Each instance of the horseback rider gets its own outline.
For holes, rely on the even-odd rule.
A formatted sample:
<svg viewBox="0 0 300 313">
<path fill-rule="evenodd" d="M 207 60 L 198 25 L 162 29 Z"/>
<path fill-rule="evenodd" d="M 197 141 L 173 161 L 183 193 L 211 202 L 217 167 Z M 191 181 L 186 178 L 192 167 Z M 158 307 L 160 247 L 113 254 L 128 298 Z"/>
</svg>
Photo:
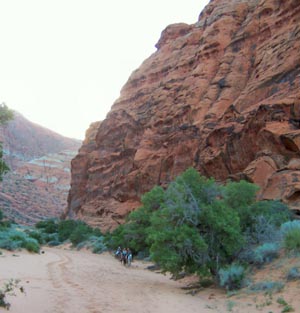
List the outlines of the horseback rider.
<svg viewBox="0 0 300 313">
<path fill-rule="evenodd" d="M 130 266 L 132 261 L 132 253 L 130 249 L 128 247 L 127 249 L 127 262 L 128 266 Z"/>
<path fill-rule="evenodd" d="M 121 261 L 125 266 L 127 262 L 127 249 L 125 248 L 123 248 L 121 256 Z"/>
<path fill-rule="evenodd" d="M 117 257 L 120 257 L 120 255 L 122 251 L 121 247 L 119 246 L 115 253 L 116 258 Z"/>
</svg>

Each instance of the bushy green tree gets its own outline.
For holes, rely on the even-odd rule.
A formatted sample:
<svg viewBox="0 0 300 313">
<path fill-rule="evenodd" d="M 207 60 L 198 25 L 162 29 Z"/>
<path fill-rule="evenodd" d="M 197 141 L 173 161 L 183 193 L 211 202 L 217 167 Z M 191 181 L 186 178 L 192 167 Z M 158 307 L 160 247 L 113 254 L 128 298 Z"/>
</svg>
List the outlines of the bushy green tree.
<svg viewBox="0 0 300 313">
<path fill-rule="evenodd" d="M 3 104 L 0 104 L 0 125 L 4 125 L 8 122 L 13 119 L 13 111 L 9 109 L 5 103 L 1 103 Z"/>
<path fill-rule="evenodd" d="M 207 270 L 212 274 L 216 274 L 219 265 L 228 262 L 241 247 L 243 241 L 243 237 L 240 227 L 240 220 L 237 212 L 226 206 L 220 199 L 220 188 L 213 179 L 207 179 L 203 177 L 194 169 L 191 168 L 186 171 L 170 184 L 165 192 L 165 200 L 162 206 L 163 208 L 153 213 L 151 220 L 151 225 L 148 229 L 148 242 L 151 247 L 151 254 L 154 260 L 158 262 L 164 270 L 167 270 L 177 274 L 181 270 L 199 272 Z"/>
<path fill-rule="evenodd" d="M 80 243 L 88 239 L 93 233 L 93 229 L 85 223 L 79 222 L 76 226 L 72 232 L 69 237 L 71 242 L 75 246 Z"/>
<path fill-rule="evenodd" d="M 165 190 L 160 187 L 155 187 L 142 197 L 142 207 L 130 214 L 126 223 L 120 226 L 107 236 L 110 247 L 128 246 L 135 252 L 149 250 L 152 260 L 159 264 L 162 270 L 177 275 L 182 271 L 201 274 L 205 273 L 217 277 L 220 269 L 225 268 L 234 261 L 237 257 L 244 262 L 252 262 L 256 247 L 275 238 L 274 234 L 279 233 L 278 229 L 281 223 L 290 219 L 289 209 L 279 201 L 256 201 L 257 186 L 246 181 L 230 182 L 223 186 L 219 185 L 212 179 L 208 179 L 202 176 L 194 168 L 189 168 L 175 179 Z"/>
<path fill-rule="evenodd" d="M 57 229 L 59 240 L 62 242 L 70 238 L 71 235 L 76 228 L 78 223 L 78 221 L 74 220 L 62 220 L 64 221 L 60 221 L 58 225 L 58 231 Z"/>
<path fill-rule="evenodd" d="M 240 219 L 237 212 L 223 203 L 219 201 L 215 201 L 210 207 L 205 208 L 202 218 L 202 223 L 199 230 L 202 232 L 209 249 L 209 266 L 211 273 L 215 275 L 220 266 L 231 262 L 244 243 L 244 240 L 240 225 Z"/>
<path fill-rule="evenodd" d="M 168 224 L 162 217 L 163 212 L 160 214 L 154 214 L 152 220 L 153 224 L 150 231 L 148 240 L 151 242 L 151 255 L 153 260 L 159 264 L 164 271 L 168 271 L 175 275 L 177 275 L 183 270 L 190 273 L 202 273 L 206 270 L 207 252 L 207 245 L 195 227 L 184 224 L 176 226 L 176 223 Z"/>
<path fill-rule="evenodd" d="M 143 195 L 141 199 L 142 206 L 136 210 L 130 213 L 127 219 L 127 224 L 121 225 L 110 234 L 106 238 L 106 242 L 109 246 L 111 248 L 115 249 L 119 246 L 126 247 L 130 247 L 134 253 L 141 252 L 141 251 L 147 254 L 149 253 L 149 247 L 146 241 L 148 234 L 148 228 L 150 225 L 150 220 L 152 213 L 160 208 L 164 201 L 164 189 L 158 186 L 155 186 L 148 192 Z"/>
<path fill-rule="evenodd" d="M 13 119 L 13 112 L 3 103 L 1 104 L 0 105 L 0 126 L 5 124 L 12 119 Z M 3 176 L 9 169 L 9 168 L 6 164 L 3 159 L 3 154 L 2 143 L 0 143 L 0 181 L 2 181 L 3 177 Z"/>
</svg>

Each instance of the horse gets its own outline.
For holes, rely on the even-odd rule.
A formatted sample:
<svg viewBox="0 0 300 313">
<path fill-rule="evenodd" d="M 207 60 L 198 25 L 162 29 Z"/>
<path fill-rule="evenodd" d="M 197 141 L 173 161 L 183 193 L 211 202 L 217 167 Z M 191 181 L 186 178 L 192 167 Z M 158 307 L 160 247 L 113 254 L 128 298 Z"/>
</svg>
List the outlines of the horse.
<svg viewBox="0 0 300 313">
<path fill-rule="evenodd" d="M 122 252 L 120 254 L 120 262 L 125 266 L 127 263 L 127 254 L 126 254 Z"/>
</svg>

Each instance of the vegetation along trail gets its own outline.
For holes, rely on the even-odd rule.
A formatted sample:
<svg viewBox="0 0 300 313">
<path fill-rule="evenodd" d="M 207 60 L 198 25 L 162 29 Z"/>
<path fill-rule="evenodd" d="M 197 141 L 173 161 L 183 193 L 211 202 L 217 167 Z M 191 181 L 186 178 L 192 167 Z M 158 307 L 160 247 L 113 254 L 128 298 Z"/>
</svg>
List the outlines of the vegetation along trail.
<svg viewBox="0 0 300 313">
<path fill-rule="evenodd" d="M 89 252 L 47 248 L 41 255 L 31 254 L 23 251 L 14 253 L 4 252 L 0 257 L 1 285 L 10 278 L 16 278 L 21 280 L 20 284 L 25 288 L 25 295 L 16 291 L 16 296 L 8 297 L 11 304 L 10 313 L 17 313 L 29 312 L 34 313 L 69 313 L 78 312 L 82 313 L 119 312 L 166 312 L 178 313 L 187 312 L 212 312 L 211 307 L 215 308 L 214 312 L 224 312 L 222 296 L 218 300 L 211 297 L 211 292 L 206 291 L 195 296 L 190 295 L 180 288 L 182 284 L 171 279 L 166 275 L 153 272 L 146 269 L 149 264 L 135 261 L 130 268 L 125 267 L 109 254 L 96 255 Z"/>
</svg>

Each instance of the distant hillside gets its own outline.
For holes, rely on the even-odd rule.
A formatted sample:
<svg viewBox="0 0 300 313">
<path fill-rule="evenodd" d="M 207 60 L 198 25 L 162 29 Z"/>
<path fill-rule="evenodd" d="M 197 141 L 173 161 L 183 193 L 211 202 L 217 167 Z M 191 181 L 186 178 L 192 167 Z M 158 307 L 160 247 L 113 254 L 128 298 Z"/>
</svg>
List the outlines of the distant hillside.
<svg viewBox="0 0 300 313">
<path fill-rule="evenodd" d="M 60 135 L 50 130 L 28 120 L 18 112 L 14 112 L 14 119 L 5 127 L 0 128 L 0 141 L 2 141 L 6 160 L 8 164 L 11 168 L 15 168 L 19 166 L 20 162 L 29 161 L 33 159 L 41 157 L 50 153 L 57 153 L 63 150 L 75 150 L 77 151 L 80 146 L 81 142 L 80 140 L 68 138 Z"/>
<path fill-rule="evenodd" d="M 72 159 L 76 154 L 81 143 L 80 140 L 72 139 L 64 137 L 50 130 L 31 122 L 17 112 L 15 112 L 15 118 L 5 127 L 0 128 L 0 140 L 3 144 L 5 159 L 11 170 L 4 178 L 3 182 L 0 185 L 0 207 L 4 212 L 7 217 L 14 219 L 19 223 L 30 224 L 34 223 L 42 219 L 52 217 L 59 217 L 64 210 L 67 204 L 67 196 L 70 185 L 70 164 Z"/>
</svg>

